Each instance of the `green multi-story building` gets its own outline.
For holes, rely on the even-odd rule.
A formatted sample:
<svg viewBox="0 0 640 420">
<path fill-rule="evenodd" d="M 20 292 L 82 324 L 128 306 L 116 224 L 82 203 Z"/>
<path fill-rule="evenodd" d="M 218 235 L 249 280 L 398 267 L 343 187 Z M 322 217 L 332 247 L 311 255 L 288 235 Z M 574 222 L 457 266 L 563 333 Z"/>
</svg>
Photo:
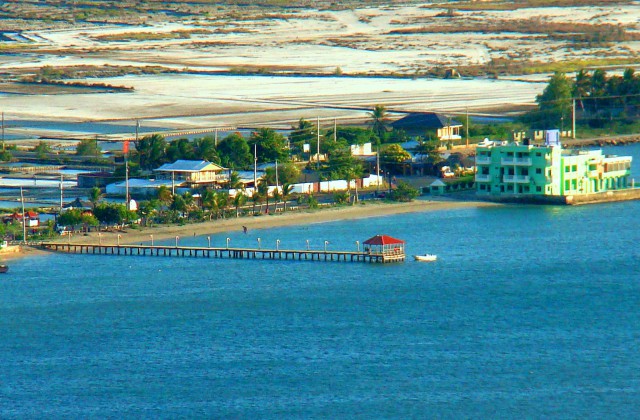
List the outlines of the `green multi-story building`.
<svg viewBox="0 0 640 420">
<path fill-rule="evenodd" d="M 625 189 L 632 187 L 630 178 L 632 157 L 604 155 L 601 150 L 573 151 L 565 150 L 558 144 L 537 145 L 501 142 L 491 142 L 485 141 L 476 148 L 476 189 L 478 193 L 499 196 L 530 195 L 535 196 L 573 196 Z"/>
</svg>

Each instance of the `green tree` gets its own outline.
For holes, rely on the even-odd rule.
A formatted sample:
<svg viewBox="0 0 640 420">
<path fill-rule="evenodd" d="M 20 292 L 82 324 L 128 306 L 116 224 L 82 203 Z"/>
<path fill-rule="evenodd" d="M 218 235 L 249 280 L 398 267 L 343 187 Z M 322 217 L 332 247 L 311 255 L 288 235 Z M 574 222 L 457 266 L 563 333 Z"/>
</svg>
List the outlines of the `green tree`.
<svg viewBox="0 0 640 420">
<path fill-rule="evenodd" d="M 171 191 L 167 186 L 163 185 L 158 188 L 157 193 L 157 197 L 160 202 L 161 203 L 166 206 L 169 206 L 173 200 L 173 195 Z"/>
<path fill-rule="evenodd" d="M 390 198 L 394 201 L 407 202 L 411 201 L 419 195 L 419 191 L 415 188 L 411 187 L 407 182 L 400 181 L 392 192 Z"/>
<path fill-rule="evenodd" d="M 411 155 L 398 144 L 391 144 L 386 147 L 380 154 L 381 166 L 394 170 L 398 170 L 401 165 L 405 162 L 411 158 Z"/>
<path fill-rule="evenodd" d="M 10 151 L 5 149 L 0 151 L 0 161 L 7 162 L 8 162 L 12 161 L 13 157 L 13 156 Z"/>
<path fill-rule="evenodd" d="M 121 224 L 137 218 L 137 214 L 127 210 L 124 204 L 117 204 L 101 203 L 96 206 L 93 213 L 100 223 L 110 225 L 117 224 Z"/>
<path fill-rule="evenodd" d="M 337 149 L 330 157 L 327 163 L 327 167 L 328 177 L 331 179 L 346 179 L 348 175 L 363 173 L 362 162 L 351 155 L 350 149 Z"/>
<path fill-rule="evenodd" d="M 194 142 L 194 156 L 196 159 L 200 159 L 219 164 L 220 160 L 215 143 L 215 139 L 209 136 L 204 136 L 206 137 L 195 139 Z"/>
<path fill-rule="evenodd" d="M 370 124 L 371 129 L 378 137 L 381 141 L 384 137 L 386 132 L 387 117 L 386 108 L 382 105 L 375 105 L 373 111 L 368 114 L 371 119 Z"/>
<path fill-rule="evenodd" d="M 278 163 L 278 186 L 287 183 L 296 183 L 300 176 L 300 169 L 296 165 L 292 163 L 288 163 L 282 164 Z M 276 172 L 275 167 L 266 168 L 265 173 L 265 178 L 270 185 L 276 185 Z"/>
<path fill-rule="evenodd" d="M 266 178 L 262 178 L 259 182 L 257 189 L 257 191 L 260 197 L 264 198 L 266 201 L 266 210 L 268 213 L 269 209 L 269 184 Z"/>
<path fill-rule="evenodd" d="M 238 133 L 233 133 L 228 136 L 219 143 L 217 150 L 222 165 L 232 169 L 245 169 L 251 167 L 253 163 L 253 155 L 251 152 L 249 144 L 243 136 Z"/>
<path fill-rule="evenodd" d="M 256 205 L 260 205 L 260 207 L 259 214 L 260 212 L 261 214 L 262 210 L 261 204 L 263 200 L 263 197 L 258 190 L 259 189 L 254 189 L 253 193 L 251 197 L 253 205 L 253 209 L 252 209 L 254 216 L 256 212 L 256 209 L 255 211 Z"/>
<path fill-rule="evenodd" d="M 233 203 L 235 207 L 236 211 L 236 218 L 240 217 L 239 216 L 239 208 L 245 205 L 247 200 L 247 196 L 245 195 L 243 191 L 237 191 L 233 199 Z"/>
<path fill-rule="evenodd" d="M 438 140 L 434 140 L 426 141 L 422 139 L 418 139 L 418 145 L 414 149 L 414 153 L 418 154 L 422 156 L 423 161 L 427 162 L 434 166 L 441 162 L 442 162 L 443 158 L 439 152 L 439 144 Z"/>
<path fill-rule="evenodd" d="M 164 137 L 158 134 L 152 134 L 154 135 L 145 136 L 134 144 L 135 145 L 140 166 L 142 169 L 149 170 L 156 168 L 167 161 L 166 152 L 167 145 Z"/>
<path fill-rule="evenodd" d="M 92 204 L 92 208 L 95 209 L 96 205 L 99 203 L 103 196 L 103 195 L 99 187 L 94 187 L 90 190 L 89 195 L 89 200 Z"/>
<path fill-rule="evenodd" d="M 281 162 L 284 162 L 288 160 L 289 156 L 286 139 L 280 134 L 270 128 L 261 128 L 257 131 L 253 132 L 249 140 L 249 144 L 252 149 L 254 145 L 257 145 L 257 154 L 259 162 L 273 162 L 277 160 Z"/>
<path fill-rule="evenodd" d="M 38 159 L 46 159 L 48 154 L 52 152 L 51 148 L 46 142 L 42 141 L 40 141 L 31 151 L 35 152 Z"/>
<path fill-rule="evenodd" d="M 98 221 L 95 216 L 84 212 L 80 209 L 71 209 L 65 211 L 58 215 L 57 222 L 59 226 L 74 226 L 83 225 L 94 226 L 98 225 Z"/>
<path fill-rule="evenodd" d="M 186 138 L 172 140 L 168 145 L 166 149 L 166 157 L 169 162 L 173 162 L 177 160 L 194 160 L 196 156 L 195 150 L 192 143 Z"/>
<path fill-rule="evenodd" d="M 317 142 L 317 129 L 315 125 L 303 118 L 298 121 L 298 124 L 291 127 L 292 131 L 289 135 L 289 139 L 294 153 L 301 155 L 303 154 L 303 145 L 308 144 L 311 146 Z M 314 150 L 312 146 L 310 150 Z"/>
<path fill-rule="evenodd" d="M 284 210 L 286 213 L 287 209 L 287 202 L 291 197 L 293 186 L 294 185 L 286 183 L 282 185 L 282 194 L 281 192 L 283 203 L 284 201 Z"/>
<path fill-rule="evenodd" d="M 98 144 L 97 139 L 85 139 L 81 140 L 79 144 L 76 147 L 76 155 L 81 156 L 86 156 L 99 157 L 101 153 L 101 150 Z"/>
</svg>

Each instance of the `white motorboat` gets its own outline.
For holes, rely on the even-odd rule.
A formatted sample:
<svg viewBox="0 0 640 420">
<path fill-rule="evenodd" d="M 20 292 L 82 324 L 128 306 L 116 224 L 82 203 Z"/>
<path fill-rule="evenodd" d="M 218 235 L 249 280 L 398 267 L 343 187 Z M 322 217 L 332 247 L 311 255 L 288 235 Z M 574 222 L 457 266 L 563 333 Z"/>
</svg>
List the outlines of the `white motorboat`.
<svg viewBox="0 0 640 420">
<path fill-rule="evenodd" d="M 417 261 L 424 262 L 432 262 L 437 260 L 437 256 L 433 254 L 425 254 L 423 255 L 414 255 L 414 259 Z"/>
</svg>

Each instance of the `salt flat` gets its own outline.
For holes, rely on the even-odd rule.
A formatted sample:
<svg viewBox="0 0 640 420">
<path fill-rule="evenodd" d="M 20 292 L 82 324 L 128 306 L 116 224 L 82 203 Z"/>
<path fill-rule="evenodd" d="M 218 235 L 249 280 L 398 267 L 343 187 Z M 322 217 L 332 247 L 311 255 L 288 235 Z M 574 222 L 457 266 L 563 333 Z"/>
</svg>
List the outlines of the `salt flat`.
<svg viewBox="0 0 640 420">
<path fill-rule="evenodd" d="M 532 19 L 568 25 L 601 23 L 635 25 L 640 21 L 640 2 L 616 6 L 606 6 L 529 8 L 506 11 L 495 10 L 465 11 L 455 18 L 441 17 L 446 10 L 421 5 L 364 7 L 347 10 L 292 9 L 281 13 L 249 12 L 234 20 L 225 15 L 211 15 L 123 25 L 91 25 L 22 31 L 21 36 L 32 41 L 26 51 L 0 57 L 0 73 L 29 75 L 43 66 L 158 66 L 178 72 L 141 76 L 104 77 L 79 79 L 84 82 L 133 87 L 134 92 L 114 93 L 48 93 L 30 92 L 24 95 L 0 94 L 0 106 L 11 118 L 77 121 L 126 121 L 134 119 L 154 120 L 153 125 L 175 128 L 229 125 L 255 126 L 260 125 L 287 126 L 300 118 L 364 119 L 367 110 L 380 103 L 393 111 L 443 111 L 452 114 L 495 114 L 532 105 L 545 85 L 546 76 L 535 75 L 527 79 L 508 79 L 466 78 L 449 80 L 406 77 L 435 66 L 445 68 L 486 63 L 494 59 L 528 59 L 540 62 L 599 57 L 629 57 L 640 49 L 638 41 L 618 42 L 607 48 L 570 48 L 566 42 L 534 34 L 507 32 L 464 32 L 420 33 L 419 29 L 459 22 L 521 22 Z M 177 31 L 189 32 L 188 38 L 140 39 L 129 36 L 134 33 L 168 34 Z M 263 70 L 279 76 L 255 76 L 219 75 L 236 69 Z M 344 75 L 333 77 L 286 77 L 306 73 L 329 75 L 335 72 Z M 405 76 L 401 78 L 363 77 L 371 75 Z"/>
</svg>

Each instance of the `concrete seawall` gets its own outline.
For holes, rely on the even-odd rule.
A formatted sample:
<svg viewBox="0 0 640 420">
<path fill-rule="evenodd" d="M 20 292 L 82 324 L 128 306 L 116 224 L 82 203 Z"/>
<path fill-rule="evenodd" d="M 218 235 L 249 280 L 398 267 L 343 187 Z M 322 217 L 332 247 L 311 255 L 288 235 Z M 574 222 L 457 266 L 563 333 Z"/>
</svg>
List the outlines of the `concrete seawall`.
<svg viewBox="0 0 640 420">
<path fill-rule="evenodd" d="M 636 200 L 640 200 L 640 188 L 617 190 L 593 194 L 562 196 L 521 195 L 500 196 L 482 195 L 478 195 L 476 198 L 489 201 L 504 203 L 531 204 L 558 205 L 580 205 L 601 203 Z"/>
</svg>

